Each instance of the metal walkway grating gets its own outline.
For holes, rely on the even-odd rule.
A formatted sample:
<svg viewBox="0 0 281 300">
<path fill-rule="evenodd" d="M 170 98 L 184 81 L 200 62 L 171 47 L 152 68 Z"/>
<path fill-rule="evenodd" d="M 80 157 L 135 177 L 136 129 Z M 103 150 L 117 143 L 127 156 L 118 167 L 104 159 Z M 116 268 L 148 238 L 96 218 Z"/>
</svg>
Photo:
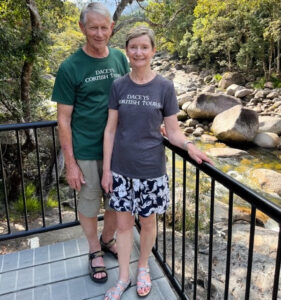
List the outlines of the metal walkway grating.
<svg viewBox="0 0 281 300">
<path fill-rule="evenodd" d="M 108 270 L 109 280 L 104 284 L 98 284 L 92 281 L 88 275 L 88 246 L 85 238 L 75 239 L 33 249 L 24 250 L 4 255 L 0 255 L 0 300 L 80 300 L 85 299 L 102 300 L 106 290 L 114 284 L 118 277 L 118 262 L 111 255 L 105 255 L 104 259 Z M 161 300 L 171 300 L 178 299 L 170 286 L 168 281 L 156 261 L 153 255 L 151 254 L 149 262 L 153 287 L 151 293 L 146 299 Z M 139 299 L 136 293 L 136 277 L 137 261 L 139 254 L 139 236 L 136 228 L 134 231 L 134 242 L 130 265 L 130 275 L 132 282 L 132 287 L 123 295 L 122 300 L 128 300 Z"/>
</svg>

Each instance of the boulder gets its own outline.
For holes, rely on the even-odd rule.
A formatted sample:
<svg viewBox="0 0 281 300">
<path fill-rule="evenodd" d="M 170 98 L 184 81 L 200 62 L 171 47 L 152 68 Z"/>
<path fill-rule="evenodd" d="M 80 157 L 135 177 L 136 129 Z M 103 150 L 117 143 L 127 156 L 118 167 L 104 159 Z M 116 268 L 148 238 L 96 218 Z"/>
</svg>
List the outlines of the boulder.
<svg viewBox="0 0 281 300">
<path fill-rule="evenodd" d="M 181 110 L 177 113 L 177 117 L 178 121 L 185 121 L 188 117 L 185 111 Z"/>
<path fill-rule="evenodd" d="M 200 123 L 196 120 L 194 119 L 188 119 L 185 123 L 186 126 L 189 127 L 194 127 L 198 124 Z"/>
<path fill-rule="evenodd" d="M 254 99 L 255 98 L 257 99 L 261 98 L 265 98 L 267 95 L 266 91 L 262 90 L 257 90 L 255 93 Z"/>
<path fill-rule="evenodd" d="M 270 93 L 266 96 L 266 98 L 271 99 L 278 98 L 279 96 L 280 95 L 276 92 L 274 91 Z"/>
<path fill-rule="evenodd" d="M 241 89 L 235 92 L 235 97 L 240 98 L 246 97 L 247 96 L 251 94 L 253 92 L 251 91 L 253 90 L 244 88 L 242 89 Z"/>
<path fill-rule="evenodd" d="M 204 129 L 202 127 L 198 127 L 194 130 L 193 134 L 194 136 L 199 137 L 204 133 Z"/>
<path fill-rule="evenodd" d="M 226 90 L 226 94 L 229 95 L 234 96 L 236 92 L 244 88 L 245 87 L 235 84 L 231 84 Z"/>
<path fill-rule="evenodd" d="M 203 134 L 201 137 L 201 141 L 204 143 L 214 143 L 218 141 L 219 140 L 215 137 L 208 134 Z"/>
<path fill-rule="evenodd" d="M 224 148 L 212 148 L 207 151 L 206 154 L 211 156 L 214 157 L 231 157 L 245 155 L 249 154 L 246 151 L 238 149 L 232 148 L 222 147 Z"/>
<path fill-rule="evenodd" d="M 222 112 L 232 107 L 237 105 L 241 105 L 241 100 L 237 98 L 223 94 L 204 93 L 200 93 L 192 103 L 190 104 L 186 110 L 188 114 L 191 118 L 198 118 L 211 119 Z"/>
<path fill-rule="evenodd" d="M 219 88 L 223 89 L 227 89 L 230 85 L 234 84 L 243 85 L 245 82 L 243 77 L 242 74 L 241 74 L 237 72 L 226 72 L 222 77 L 222 78 L 219 83 Z"/>
<path fill-rule="evenodd" d="M 267 82 L 264 84 L 264 88 L 266 88 L 273 89 L 274 87 L 273 82 Z"/>
<path fill-rule="evenodd" d="M 269 132 L 279 134 L 281 134 L 281 118 L 268 116 L 259 116 L 259 131 L 257 132 Z"/>
<path fill-rule="evenodd" d="M 192 102 L 186 102 L 182 105 L 181 109 L 186 112 L 186 111 L 188 107 L 191 103 Z"/>
<path fill-rule="evenodd" d="M 218 139 L 222 141 L 235 142 L 252 142 L 257 133 L 259 126 L 258 119 L 258 115 L 255 111 L 248 109 L 244 108 L 239 105 L 237 105 L 223 112 L 216 116 L 212 123 L 211 130 Z"/>
<path fill-rule="evenodd" d="M 250 177 L 260 188 L 266 192 L 273 193 L 275 193 L 281 196 L 281 173 L 268 169 L 255 169 L 257 170 L 253 170 L 250 174 Z"/>
<path fill-rule="evenodd" d="M 261 147 L 268 148 L 276 148 L 280 146 L 281 140 L 277 134 L 276 133 L 266 132 L 261 132 L 256 135 L 253 141 L 255 144 Z"/>
<path fill-rule="evenodd" d="M 202 92 L 207 93 L 215 93 L 216 89 L 215 85 L 209 85 L 205 87 L 204 88 L 202 91 Z"/>
</svg>

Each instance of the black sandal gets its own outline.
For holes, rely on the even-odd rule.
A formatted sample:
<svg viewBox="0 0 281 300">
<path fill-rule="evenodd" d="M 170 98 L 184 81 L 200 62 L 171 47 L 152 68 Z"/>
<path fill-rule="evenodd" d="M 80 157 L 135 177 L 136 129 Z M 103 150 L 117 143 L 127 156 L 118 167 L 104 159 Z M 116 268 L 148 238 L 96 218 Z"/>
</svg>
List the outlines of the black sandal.
<svg viewBox="0 0 281 300">
<path fill-rule="evenodd" d="M 103 283 L 107 281 L 108 280 L 108 276 L 107 272 L 106 267 L 102 266 L 98 266 L 94 267 L 92 265 L 92 260 L 99 257 L 103 257 L 104 256 L 104 252 L 102 251 L 97 251 L 93 253 L 90 253 L 89 256 L 89 268 L 90 276 L 93 281 L 97 283 Z M 97 278 L 93 276 L 99 273 L 103 273 L 103 271 L 106 275 L 105 277 Z"/>
<path fill-rule="evenodd" d="M 102 234 L 100 237 L 100 241 L 101 249 L 105 252 L 111 253 L 117 260 L 118 258 L 118 253 L 116 253 L 109 249 L 116 243 L 116 239 L 114 238 L 107 243 L 104 243 L 102 239 Z"/>
</svg>

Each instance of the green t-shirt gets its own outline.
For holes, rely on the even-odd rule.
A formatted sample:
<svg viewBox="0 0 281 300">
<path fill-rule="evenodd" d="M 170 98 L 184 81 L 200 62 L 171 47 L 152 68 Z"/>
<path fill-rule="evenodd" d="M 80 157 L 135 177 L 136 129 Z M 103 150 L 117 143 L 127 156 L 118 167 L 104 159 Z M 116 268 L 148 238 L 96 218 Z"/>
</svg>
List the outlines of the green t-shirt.
<svg viewBox="0 0 281 300">
<path fill-rule="evenodd" d="M 61 65 L 58 71 L 53 91 L 52 100 L 59 103 L 73 106 L 73 110 L 71 124 L 74 155 L 76 159 L 83 160 L 98 160 L 102 159 L 103 153 L 103 136 L 108 114 L 108 100 L 111 87 L 113 80 L 129 72 L 129 67 L 126 57 L 118 50 L 109 47 L 109 55 L 105 58 L 94 58 L 88 55 L 81 49 L 80 49 L 64 61 Z"/>
</svg>

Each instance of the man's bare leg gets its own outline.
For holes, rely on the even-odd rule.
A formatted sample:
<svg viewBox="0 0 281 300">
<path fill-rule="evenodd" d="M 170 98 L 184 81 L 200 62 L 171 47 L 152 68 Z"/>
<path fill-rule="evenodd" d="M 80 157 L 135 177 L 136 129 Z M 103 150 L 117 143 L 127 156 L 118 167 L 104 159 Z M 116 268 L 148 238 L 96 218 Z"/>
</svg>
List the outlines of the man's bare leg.
<svg viewBox="0 0 281 300">
<path fill-rule="evenodd" d="M 84 233 L 87 239 L 89 247 L 89 253 L 92 253 L 101 250 L 101 247 L 98 239 L 97 228 L 97 217 L 87 217 L 82 214 L 79 212 L 79 219 Z M 104 266 L 104 262 L 102 257 L 98 257 L 98 258 L 92 260 L 92 265 L 93 267 L 100 266 Z M 98 279 L 101 278 L 105 277 L 107 275 L 104 273 L 96 273 L 94 277 Z"/>
<path fill-rule="evenodd" d="M 105 243 L 107 243 L 113 239 L 116 229 L 117 224 L 116 221 L 116 212 L 114 211 L 105 211 L 104 216 L 104 225 L 102 233 L 102 241 Z M 117 252 L 117 248 L 116 243 L 109 249 L 115 253 Z"/>
</svg>

